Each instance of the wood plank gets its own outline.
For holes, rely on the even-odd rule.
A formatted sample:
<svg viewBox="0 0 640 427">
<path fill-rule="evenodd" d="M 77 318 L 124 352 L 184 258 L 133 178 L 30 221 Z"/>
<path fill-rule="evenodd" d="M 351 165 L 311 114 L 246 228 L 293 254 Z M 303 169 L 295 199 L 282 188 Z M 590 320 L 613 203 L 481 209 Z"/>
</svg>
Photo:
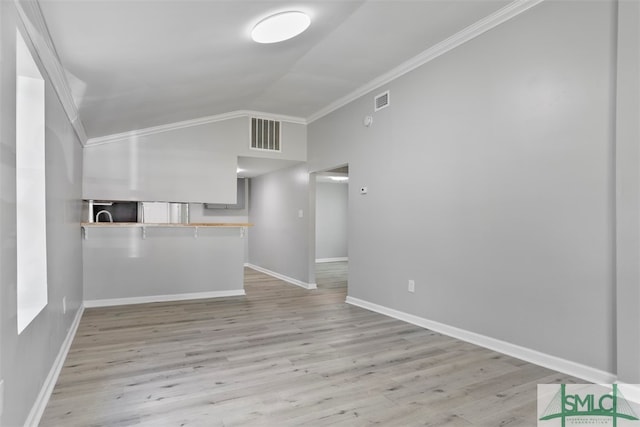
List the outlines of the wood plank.
<svg viewBox="0 0 640 427">
<path fill-rule="evenodd" d="M 417 425 L 457 427 L 511 425 L 535 425 L 536 383 L 577 382 L 574 378 L 344 303 L 346 295 L 347 262 L 317 264 L 317 290 L 304 290 L 247 268 L 245 274 L 245 297 L 159 303 L 87 309 L 41 422 L 41 426 L 320 426 Z"/>
</svg>

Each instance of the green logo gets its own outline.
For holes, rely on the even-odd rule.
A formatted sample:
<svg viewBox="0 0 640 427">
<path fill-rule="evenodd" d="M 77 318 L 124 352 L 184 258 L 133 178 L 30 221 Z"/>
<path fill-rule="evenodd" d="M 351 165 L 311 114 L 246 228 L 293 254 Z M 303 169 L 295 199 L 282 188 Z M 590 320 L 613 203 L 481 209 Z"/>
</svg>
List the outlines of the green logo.
<svg viewBox="0 0 640 427">
<path fill-rule="evenodd" d="M 611 388 L 594 385 L 572 385 L 578 388 L 574 393 L 567 391 L 567 384 L 561 384 L 560 388 L 550 401 L 539 420 L 544 421 L 559 419 L 562 427 L 566 426 L 567 420 L 574 425 L 583 425 L 600 424 L 611 421 L 613 426 L 617 427 L 619 419 L 634 421 L 639 420 L 630 403 L 624 397 L 620 391 L 617 384 L 613 384 Z"/>
</svg>

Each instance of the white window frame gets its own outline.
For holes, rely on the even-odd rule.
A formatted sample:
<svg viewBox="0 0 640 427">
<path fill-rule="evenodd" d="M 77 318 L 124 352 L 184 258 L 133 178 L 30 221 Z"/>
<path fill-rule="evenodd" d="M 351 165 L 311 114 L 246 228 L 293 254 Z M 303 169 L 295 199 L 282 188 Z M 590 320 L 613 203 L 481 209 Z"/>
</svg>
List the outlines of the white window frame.
<svg viewBox="0 0 640 427">
<path fill-rule="evenodd" d="M 45 127 L 45 82 L 27 45 L 20 32 L 16 29 L 16 227 L 17 269 L 17 330 L 20 335 L 46 306 L 48 302 L 46 224 Z"/>
</svg>

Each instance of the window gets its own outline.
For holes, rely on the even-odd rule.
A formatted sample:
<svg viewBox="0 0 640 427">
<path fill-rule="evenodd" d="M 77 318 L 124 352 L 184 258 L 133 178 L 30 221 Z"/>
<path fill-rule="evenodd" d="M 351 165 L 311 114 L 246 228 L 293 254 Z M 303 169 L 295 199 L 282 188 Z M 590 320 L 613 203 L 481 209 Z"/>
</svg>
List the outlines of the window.
<svg viewBox="0 0 640 427">
<path fill-rule="evenodd" d="M 16 40 L 16 191 L 17 227 L 17 324 L 18 334 L 23 331 L 46 305 L 48 299 L 47 288 L 46 225 L 45 156 L 45 85 L 44 80 L 21 34 L 17 31 Z"/>
</svg>

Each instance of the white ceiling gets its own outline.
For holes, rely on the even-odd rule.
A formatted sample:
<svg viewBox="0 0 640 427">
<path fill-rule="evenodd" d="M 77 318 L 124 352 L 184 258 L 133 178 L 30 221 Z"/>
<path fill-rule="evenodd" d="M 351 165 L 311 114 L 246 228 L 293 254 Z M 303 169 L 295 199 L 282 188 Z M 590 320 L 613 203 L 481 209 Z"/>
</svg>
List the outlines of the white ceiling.
<svg viewBox="0 0 640 427">
<path fill-rule="evenodd" d="M 64 68 L 85 129 L 91 138 L 240 110 L 249 110 L 307 118 L 393 68 L 508 4 L 509 0 L 386 0 L 280 1 L 214 0 L 39 0 L 51 37 Z M 254 43 L 249 36 L 252 26 L 266 16 L 283 10 L 301 10 L 312 16 L 312 26 L 299 37 L 278 44 L 268 45 Z"/>
</svg>

